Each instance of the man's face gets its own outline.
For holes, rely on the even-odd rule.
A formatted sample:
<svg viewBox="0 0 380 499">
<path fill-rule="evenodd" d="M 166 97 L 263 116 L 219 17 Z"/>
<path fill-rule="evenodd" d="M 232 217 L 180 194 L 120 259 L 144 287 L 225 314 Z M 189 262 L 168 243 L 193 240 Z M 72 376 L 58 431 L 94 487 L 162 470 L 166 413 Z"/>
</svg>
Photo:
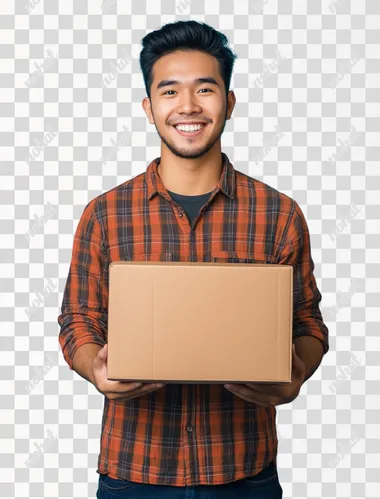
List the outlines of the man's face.
<svg viewBox="0 0 380 499">
<path fill-rule="evenodd" d="M 197 158 L 207 153 L 219 139 L 225 127 L 226 119 L 230 119 L 235 102 L 235 97 L 233 91 L 229 91 L 226 101 L 224 82 L 219 72 L 219 65 L 216 58 L 199 51 L 177 51 L 160 58 L 153 66 L 153 82 L 151 86 L 151 103 L 147 97 L 142 102 L 151 124 L 155 124 L 158 135 L 171 152 L 180 158 Z M 194 133 L 178 131 L 174 125 L 181 123 L 186 124 L 191 122 L 203 124 L 201 130 Z M 203 82 L 195 81 L 199 78 L 210 78 L 216 81 Z M 179 82 L 167 84 L 170 80 L 176 80 Z"/>
</svg>

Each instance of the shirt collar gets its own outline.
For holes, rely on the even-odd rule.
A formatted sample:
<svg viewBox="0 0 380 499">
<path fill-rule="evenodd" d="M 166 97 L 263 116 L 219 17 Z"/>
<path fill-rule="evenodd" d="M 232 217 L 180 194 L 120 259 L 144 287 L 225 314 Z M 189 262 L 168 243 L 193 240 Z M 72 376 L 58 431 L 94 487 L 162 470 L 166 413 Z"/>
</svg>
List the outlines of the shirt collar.
<svg viewBox="0 0 380 499">
<path fill-rule="evenodd" d="M 145 179 L 147 187 L 147 193 L 149 201 L 156 193 L 162 194 L 166 198 L 171 199 L 161 179 L 157 173 L 157 167 L 161 161 L 161 157 L 156 157 L 149 165 L 145 174 Z M 232 199 L 235 199 L 235 183 L 236 175 L 235 170 L 227 155 L 222 152 L 223 166 L 221 176 L 216 187 L 217 191 L 219 190 Z"/>
</svg>

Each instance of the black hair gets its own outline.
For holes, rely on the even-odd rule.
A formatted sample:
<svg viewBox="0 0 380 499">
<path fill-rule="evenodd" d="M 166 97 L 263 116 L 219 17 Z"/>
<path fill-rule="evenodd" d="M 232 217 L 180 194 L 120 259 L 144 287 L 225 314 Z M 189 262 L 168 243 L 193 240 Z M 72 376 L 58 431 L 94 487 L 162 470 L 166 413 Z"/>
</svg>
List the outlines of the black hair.
<svg viewBox="0 0 380 499">
<path fill-rule="evenodd" d="M 205 23 L 192 20 L 187 21 L 179 21 L 165 24 L 159 29 L 149 33 L 141 40 L 143 48 L 140 54 L 140 65 L 142 72 L 147 95 L 150 100 L 151 96 L 150 90 L 153 80 L 153 74 L 152 69 L 155 62 L 163 56 L 178 50 L 186 51 L 191 50 L 201 51 L 216 57 L 219 63 L 220 73 L 224 82 L 226 98 L 229 90 L 232 72 L 235 60 L 237 56 L 228 46 L 228 39 L 226 35 L 216 30 Z"/>
</svg>

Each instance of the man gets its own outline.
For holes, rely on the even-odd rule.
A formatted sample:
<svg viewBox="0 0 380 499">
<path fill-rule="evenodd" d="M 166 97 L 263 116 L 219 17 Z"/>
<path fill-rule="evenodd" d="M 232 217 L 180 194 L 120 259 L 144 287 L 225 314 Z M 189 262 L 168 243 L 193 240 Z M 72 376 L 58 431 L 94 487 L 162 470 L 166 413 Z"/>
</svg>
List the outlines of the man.
<svg viewBox="0 0 380 499">
<path fill-rule="evenodd" d="M 59 321 L 61 328 L 59 339 L 64 357 L 70 368 L 89 381 L 105 396 L 100 453 L 98 463 L 99 483 L 98 498 L 123 497 L 208 498 L 282 498 L 282 492 L 277 473 L 276 405 L 292 402 L 298 395 L 302 385 L 314 372 L 329 348 L 327 328 L 323 321 L 319 307 L 321 296 L 314 277 L 308 228 L 300 207 L 294 200 L 266 184 L 237 171 L 221 148 L 221 137 L 227 120 L 231 118 L 236 99 L 229 87 L 235 56 L 228 47 L 226 36 L 203 23 L 179 21 L 162 27 L 144 37 L 140 62 L 147 94 L 142 103 L 145 113 L 161 138 L 161 155 L 152 161 L 145 172 L 92 200 L 85 208 L 75 234 L 72 258 Z M 147 260 L 252 262 L 290 264 L 294 267 L 294 312 L 292 382 L 287 384 L 151 384 L 108 381 L 107 376 L 108 265 L 114 260 Z"/>
</svg>

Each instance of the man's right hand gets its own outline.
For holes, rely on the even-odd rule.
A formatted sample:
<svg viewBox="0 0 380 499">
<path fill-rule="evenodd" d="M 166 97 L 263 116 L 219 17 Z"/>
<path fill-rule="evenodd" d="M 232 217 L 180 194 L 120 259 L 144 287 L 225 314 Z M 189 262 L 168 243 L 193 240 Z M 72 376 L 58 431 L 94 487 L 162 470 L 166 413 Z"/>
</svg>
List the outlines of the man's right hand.
<svg viewBox="0 0 380 499">
<path fill-rule="evenodd" d="M 108 344 L 105 344 L 103 348 L 99 350 L 93 362 L 92 369 L 92 373 L 93 383 L 97 390 L 111 400 L 118 399 L 129 400 L 146 394 L 156 390 L 164 386 L 164 383 L 142 383 L 115 381 L 107 379 L 107 366 Z"/>
</svg>

